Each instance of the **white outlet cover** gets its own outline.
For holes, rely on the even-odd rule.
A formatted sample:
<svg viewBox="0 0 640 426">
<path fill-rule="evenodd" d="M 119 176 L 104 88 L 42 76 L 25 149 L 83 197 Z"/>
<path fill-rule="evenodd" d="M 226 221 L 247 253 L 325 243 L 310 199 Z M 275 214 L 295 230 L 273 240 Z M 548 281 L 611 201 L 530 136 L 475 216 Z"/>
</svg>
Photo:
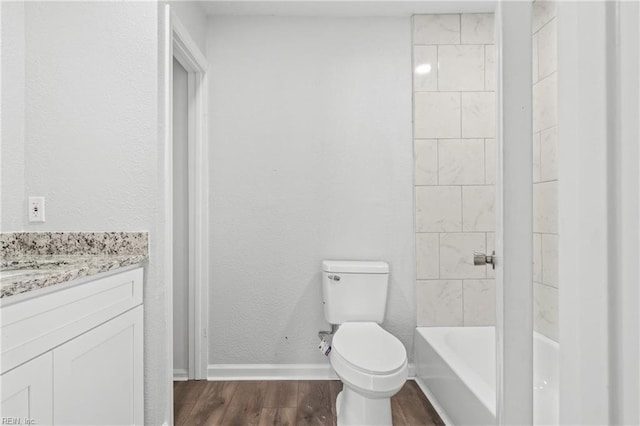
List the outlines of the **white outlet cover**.
<svg viewBox="0 0 640 426">
<path fill-rule="evenodd" d="M 28 218 L 29 222 L 45 222 L 45 198 L 42 196 L 35 196 L 29 197 L 28 204 Z"/>
</svg>

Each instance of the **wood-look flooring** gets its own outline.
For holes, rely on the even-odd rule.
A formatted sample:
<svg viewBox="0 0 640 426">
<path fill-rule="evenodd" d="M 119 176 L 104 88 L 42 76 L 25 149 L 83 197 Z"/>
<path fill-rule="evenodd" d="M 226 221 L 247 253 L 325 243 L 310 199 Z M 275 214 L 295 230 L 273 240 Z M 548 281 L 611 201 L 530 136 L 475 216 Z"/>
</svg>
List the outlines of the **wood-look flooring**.
<svg viewBox="0 0 640 426">
<path fill-rule="evenodd" d="M 321 381 L 193 381 L 174 382 L 174 426 L 220 425 L 243 426 L 255 425 L 259 426 L 274 425 L 282 426 L 297 425 L 336 426 L 335 400 L 342 387 L 342 382 L 335 380 Z M 400 391 L 392 399 L 393 426 L 445 425 L 414 381 L 408 380 Z"/>
</svg>

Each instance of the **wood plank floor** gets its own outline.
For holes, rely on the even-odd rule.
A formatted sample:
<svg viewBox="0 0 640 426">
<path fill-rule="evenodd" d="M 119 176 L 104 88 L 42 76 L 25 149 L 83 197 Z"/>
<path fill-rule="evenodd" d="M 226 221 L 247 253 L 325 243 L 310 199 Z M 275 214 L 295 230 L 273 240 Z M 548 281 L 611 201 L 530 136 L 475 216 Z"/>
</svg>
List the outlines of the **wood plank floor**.
<svg viewBox="0 0 640 426">
<path fill-rule="evenodd" d="M 342 388 L 342 383 L 336 380 L 326 381 L 190 381 L 174 382 L 174 426 L 220 425 L 241 426 L 255 425 L 260 426 L 275 425 L 282 426 L 303 425 L 334 426 L 336 417 L 335 408 L 336 397 Z M 401 391 L 392 398 L 393 426 L 444 425 L 431 405 L 414 381 L 408 380 Z"/>
</svg>

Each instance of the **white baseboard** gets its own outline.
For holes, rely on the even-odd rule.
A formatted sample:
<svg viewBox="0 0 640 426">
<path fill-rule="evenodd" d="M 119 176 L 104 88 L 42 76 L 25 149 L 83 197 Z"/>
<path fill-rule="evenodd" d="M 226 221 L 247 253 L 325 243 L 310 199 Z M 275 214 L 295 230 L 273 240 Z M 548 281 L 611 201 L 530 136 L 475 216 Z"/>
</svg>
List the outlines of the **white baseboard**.
<svg viewBox="0 0 640 426">
<path fill-rule="evenodd" d="M 415 381 L 418 386 L 427 398 L 446 426 L 453 425 L 453 423 L 437 400 L 420 377 L 415 377 Z"/>
<path fill-rule="evenodd" d="M 316 380 L 338 380 L 329 363 L 324 364 L 211 364 L 208 366 L 207 379 L 210 380 Z"/>
<path fill-rule="evenodd" d="M 188 373 L 187 369 L 174 369 L 173 372 L 173 380 L 176 381 L 184 381 L 188 380 Z"/>
<path fill-rule="evenodd" d="M 207 379 L 212 381 L 219 380 L 336 380 L 338 378 L 329 363 L 324 364 L 209 364 L 207 371 Z M 411 362 L 408 367 L 408 379 L 413 379 L 415 376 L 415 365 Z"/>
<path fill-rule="evenodd" d="M 416 374 L 415 364 L 413 363 L 409 363 L 408 366 L 408 380 L 413 380 L 416 378 Z"/>
</svg>

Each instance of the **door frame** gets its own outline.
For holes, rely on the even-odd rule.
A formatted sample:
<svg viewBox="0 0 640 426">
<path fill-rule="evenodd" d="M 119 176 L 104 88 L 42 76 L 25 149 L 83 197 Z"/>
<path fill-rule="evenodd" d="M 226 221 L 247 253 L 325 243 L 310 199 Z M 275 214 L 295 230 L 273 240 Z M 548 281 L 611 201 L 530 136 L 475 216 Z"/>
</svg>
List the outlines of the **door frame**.
<svg viewBox="0 0 640 426">
<path fill-rule="evenodd" d="M 184 25 L 168 5 L 164 6 L 169 22 L 168 52 L 164 59 L 167 72 L 169 76 L 165 91 L 165 150 L 166 154 L 163 165 L 165 179 L 163 183 L 165 225 L 165 250 L 166 260 L 164 271 L 167 289 L 172 295 L 173 283 L 173 151 L 173 73 L 171 64 L 174 58 L 184 67 L 188 74 L 188 160 L 189 202 L 189 280 L 188 284 L 189 294 L 189 354 L 188 379 L 202 380 L 207 378 L 208 356 L 208 293 L 209 271 L 208 267 L 209 237 L 208 225 L 209 211 L 209 180 L 207 118 L 207 76 L 208 65 L 206 59 Z M 171 296 L 170 314 L 166 326 L 171 328 L 170 344 L 173 342 L 173 296 Z M 173 372 L 173 359 L 170 366 Z"/>
<path fill-rule="evenodd" d="M 638 288 L 640 247 L 640 181 L 639 177 L 640 159 L 638 144 L 640 129 L 637 118 L 640 111 L 640 31 L 640 8 L 636 2 L 614 1 L 610 2 L 558 2 L 558 20 L 559 154 L 559 222 L 561 233 L 559 241 L 559 267 L 560 393 L 560 424 L 637 424 L 640 418 L 637 402 L 640 396 L 640 362 L 638 358 L 640 292 Z"/>
<path fill-rule="evenodd" d="M 508 244 L 496 249 L 498 260 L 498 273 L 509 281 L 508 286 L 496 286 L 497 355 L 499 360 L 497 372 L 497 410 L 498 424 L 532 424 L 533 358 L 532 221 L 532 178 L 531 173 L 532 161 L 531 36 L 531 4 L 527 2 L 497 2 L 495 9 L 496 22 L 497 82 L 497 139 L 506 140 L 505 160 L 498 165 L 508 186 L 501 195 L 505 205 L 511 210 L 505 215 Z M 172 265 L 172 183 L 171 168 L 172 162 L 171 89 L 172 77 L 163 82 L 166 102 L 162 112 L 165 123 L 163 139 L 165 155 L 162 159 L 163 175 L 163 197 L 165 249 L 164 256 L 166 260 L 163 271 L 168 297 L 167 316 L 169 355 L 172 360 L 172 329 Z M 171 47 L 165 54 L 162 65 L 165 73 L 170 76 L 175 40 L 191 40 L 182 47 L 195 46 L 185 29 L 170 11 L 170 5 L 165 5 L 165 24 L 171 29 L 162 41 Z M 201 301 L 207 302 L 206 287 L 201 284 L 208 282 L 208 272 L 201 262 L 196 286 L 201 285 Z M 208 246 L 204 243 L 208 235 L 207 223 L 200 223 L 202 231 L 196 237 L 202 239 L 197 258 L 205 260 Z M 206 123 L 200 127 L 200 153 L 206 153 Z M 208 206 L 199 206 L 204 213 L 199 215 L 200 221 L 207 217 Z M 200 178 L 207 175 L 204 163 L 196 174 Z M 199 355 L 207 352 L 206 338 L 200 339 L 204 344 Z M 197 192 L 199 195 L 207 181 L 203 179 Z M 202 75 L 202 87 L 206 87 L 206 71 Z M 197 161 L 205 161 L 207 155 L 199 155 Z M 200 101 L 206 99 L 206 91 L 202 90 Z M 515 40 L 526 43 L 524 50 Z M 502 248 L 510 250 L 503 254 Z M 457 13 L 464 13 L 461 7 Z"/>
<path fill-rule="evenodd" d="M 533 160 L 532 137 L 532 34 L 531 29 L 532 7 L 531 2 L 497 2 L 495 14 L 496 42 L 496 148 L 497 152 L 496 171 L 496 233 L 495 240 L 496 257 L 496 424 L 501 425 L 533 425 L 533 193 L 532 174 Z"/>
</svg>

